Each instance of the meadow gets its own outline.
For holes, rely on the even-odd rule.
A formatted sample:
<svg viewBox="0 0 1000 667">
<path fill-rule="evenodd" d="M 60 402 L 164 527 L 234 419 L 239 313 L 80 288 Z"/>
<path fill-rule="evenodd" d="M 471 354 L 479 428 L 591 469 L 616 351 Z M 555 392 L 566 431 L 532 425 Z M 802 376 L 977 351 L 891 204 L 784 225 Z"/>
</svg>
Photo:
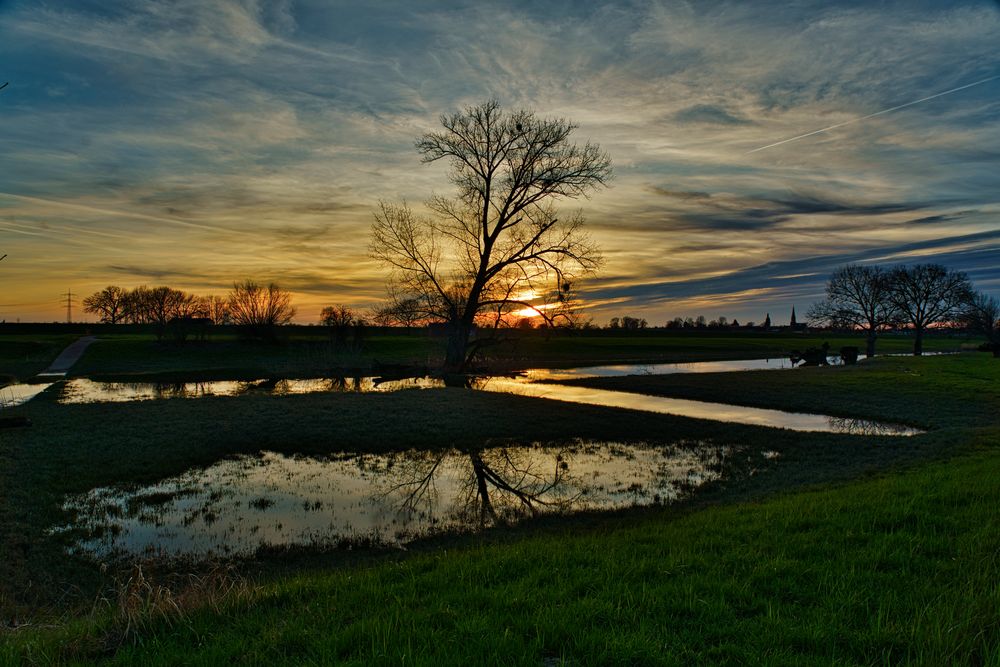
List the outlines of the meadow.
<svg viewBox="0 0 1000 667">
<path fill-rule="evenodd" d="M 888 357 L 850 367 L 575 380 L 609 389 L 895 421 L 928 429 L 912 438 L 806 433 L 448 388 L 376 394 L 249 395 L 109 404 L 59 405 L 57 385 L 15 411 L 32 419 L 31 428 L 0 431 L 0 608 L 6 627 L 0 636 L 0 659 L 7 663 L 213 664 L 234 661 L 286 664 L 471 664 L 996 664 L 1000 657 L 1000 552 L 995 505 L 1000 493 L 1000 365 L 984 353 L 932 357 Z M 263 550 L 250 558 L 137 563 L 67 554 L 72 537 L 46 531 L 67 520 L 62 499 L 100 485 L 144 485 L 236 455 L 270 451 L 302 456 L 450 448 L 469 450 L 502 443 L 565 442 L 583 440 L 730 445 L 751 456 L 750 466 L 671 505 L 546 517 L 480 532 L 439 534 L 396 548 L 367 547 Z M 562 365 L 630 360 L 656 361 L 768 356 L 807 339 L 651 337 L 522 340 L 501 364 Z M 240 368 L 239 340 L 179 347 L 131 335 L 95 343 L 72 373 L 150 377 L 188 372 L 212 359 L 211 373 L 273 371 L 293 358 L 295 345 L 323 345 L 319 340 L 292 341 Z M 418 362 L 434 344 L 384 340 L 383 356 L 401 363 Z M 373 365 L 375 344 L 354 359 Z M 931 340 L 939 350 L 967 341 Z"/>
</svg>

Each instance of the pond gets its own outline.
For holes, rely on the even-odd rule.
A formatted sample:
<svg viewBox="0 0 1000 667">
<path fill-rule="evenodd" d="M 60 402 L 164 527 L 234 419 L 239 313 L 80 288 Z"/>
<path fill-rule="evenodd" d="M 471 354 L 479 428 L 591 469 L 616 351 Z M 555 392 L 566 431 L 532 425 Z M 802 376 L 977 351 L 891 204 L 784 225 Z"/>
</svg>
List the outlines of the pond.
<svg viewBox="0 0 1000 667">
<path fill-rule="evenodd" d="M 736 447 L 684 441 L 668 445 L 577 442 L 563 446 L 541 445 L 499 447 L 474 451 L 411 451 L 383 454 L 348 454 L 327 458 L 291 457 L 271 452 L 229 459 L 142 488 L 102 487 L 68 499 L 63 508 L 75 517 L 73 524 L 52 530 L 77 537 L 73 551 L 99 558 L 126 556 L 215 556 L 250 555 L 263 548 L 299 546 L 401 545 L 418 538 L 446 531 L 467 531 L 500 524 L 511 524 L 536 515 L 615 509 L 675 502 L 706 483 L 727 476 L 754 473 L 778 455 L 774 452 L 749 452 Z"/>
</svg>

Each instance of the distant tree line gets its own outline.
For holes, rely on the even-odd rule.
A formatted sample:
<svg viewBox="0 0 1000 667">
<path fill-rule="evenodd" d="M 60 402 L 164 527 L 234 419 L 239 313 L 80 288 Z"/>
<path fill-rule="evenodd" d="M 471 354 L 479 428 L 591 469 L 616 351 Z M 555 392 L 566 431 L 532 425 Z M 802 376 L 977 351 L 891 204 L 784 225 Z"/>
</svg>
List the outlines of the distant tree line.
<svg viewBox="0 0 1000 667">
<path fill-rule="evenodd" d="M 938 264 L 927 264 L 889 266 L 848 264 L 833 271 L 826 288 L 826 298 L 812 305 L 807 316 L 812 324 L 834 328 L 865 331 L 867 354 L 873 356 L 878 333 L 895 329 L 910 329 L 914 335 L 914 355 L 922 355 L 924 334 L 927 330 L 945 326 L 966 328 L 986 336 L 995 356 L 1000 356 L 1000 306 L 996 298 L 976 291 L 967 275 Z"/>
<path fill-rule="evenodd" d="M 276 334 L 276 327 L 290 322 L 296 311 L 291 304 L 291 294 L 274 283 L 265 285 L 249 279 L 234 283 L 232 290 L 225 296 L 200 296 L 167 286 L 125 288 L 111 285 L 85 298 L 83 304 L 85 312 L 96 315 L 101 322 L 111 324 L 127 323 L 153 325 L 158 339 L 170 335 L 179 340 L 186 340 L 190 335 L 202 336 L 209 325 L 235 324 L 248 336 L 260 339 L 273 339 Z"/>
</svg>

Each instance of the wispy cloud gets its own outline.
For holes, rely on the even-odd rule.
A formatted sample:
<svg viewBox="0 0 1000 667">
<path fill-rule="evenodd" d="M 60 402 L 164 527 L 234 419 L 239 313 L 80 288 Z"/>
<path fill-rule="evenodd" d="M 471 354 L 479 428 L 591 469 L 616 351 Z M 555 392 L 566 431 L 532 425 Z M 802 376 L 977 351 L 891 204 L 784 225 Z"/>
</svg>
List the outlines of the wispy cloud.
<svg viewBox="0 0 1000 667">
<path fill-rule="evenodd" d="M 489 96 L 579 122 L 578 135 L 610 150 L 617 169 L 614 187 L 580 204 L 609 261 L 591 286 L 595 314 L 634 310 L 655 321 L 702 302 L 707 315 L 753 313 L 778 299 L 816 296 L 830 265 L 853 258 L 933 257 L 955 262 L 994 290 L 999 281 L 986 264 L 993 239 L 974 235 L 997 227 L 1000 94 L 995 49 L 1000 13 L 993 2 L 781 3 L 627 1 L 606 3 L 343 3 L 246 0 L 113 1 L 98 3 L 5 3 L 0 6 L 0 52 L 9 86 L 0 96 L 5 144 L 0 159 L 0 237 L 5 287 L 41 304 L 70 284 L 82 292 L 108 283 L 164 280 L 190 289 L 219 291 L 247 273 L 285 280 L 310 312 L 326 300 L 368 305 L 382 293 L 383 271 L 365 256 L 372 207 L 379 198 L 419 201 L 449 189 L 440 167 L 419 165 L 413 139 L 436 126 L 438 115 Z"/>
</svg>

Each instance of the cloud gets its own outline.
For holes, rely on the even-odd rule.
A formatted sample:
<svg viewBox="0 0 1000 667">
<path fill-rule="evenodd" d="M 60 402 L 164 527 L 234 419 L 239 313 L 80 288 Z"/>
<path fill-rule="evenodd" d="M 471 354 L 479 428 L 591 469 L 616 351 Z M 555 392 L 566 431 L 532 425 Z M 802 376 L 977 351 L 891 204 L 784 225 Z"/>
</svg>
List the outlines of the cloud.
<svg viewBox="0 0 1000 667">
<path fill-rule="evenodd" d="M 378 298 L 385 275 L 365 255 L 372 208 L 379 199 L 419 201 L 451 190 L 440 165 L 421 165 L 412 141 L 436 126 L 438 115 L 490 96 L 579 123 L 575 137 L 600 143 L 615 159 L 614 187 L 580 203 L 609 262 L 592 287 L 598 302 L 647 309 L 651 318 L 669 315 L 670 303 L 629 292 L 633 285 L 670 283 L 676 298 L 694 299 L 727 285 L 753 308 L 783 292 L 763 279 L 811 272 L 794 264 L 923 244 L 906 251 L 976 263 L 993 241 L 972 237 L 960 251 L 932 243 L 995 227 L 1000 204 L 994 166 L 1000 153 L 1000 82 L 993 82 L 748 156 L 747 150 L 998 74 L 995 46 L 1000 14 L 990 2 L 742 2 L 474 3 L 420 4 L 392 1 L 362 6 L 314 1 L 208 0 L 111 0 L 99 3 L 4 3 L 0 9 L 0 55 L 11 86 L 0 95 L 4 116 L 4 149 L 0 156 L 0 193 L 0 235 L 10 289 L 36 296 L 104 282 L 107 266 L 161 273 L 135 278 L 188 282 L 189 289 L 220 289 L 247 272 L 287 277 L 306 298 L 332 297 L 357 303 Z M 751 292 L 720 277 L 750 270 L 768 292 Z M 781 290 L 817 290 L 818 283 L 799 278 L 778 283 Z"/>
<path fill-rule="evenodd" d="M 728 125 L 743 125 L 752 123 L 748 119 L 733 114 L 722 107 L 709 104 L 699 104 L 688 107 L 673 114 L 672 118 L 677 122 L 684 123 Z"/>
</svg>

